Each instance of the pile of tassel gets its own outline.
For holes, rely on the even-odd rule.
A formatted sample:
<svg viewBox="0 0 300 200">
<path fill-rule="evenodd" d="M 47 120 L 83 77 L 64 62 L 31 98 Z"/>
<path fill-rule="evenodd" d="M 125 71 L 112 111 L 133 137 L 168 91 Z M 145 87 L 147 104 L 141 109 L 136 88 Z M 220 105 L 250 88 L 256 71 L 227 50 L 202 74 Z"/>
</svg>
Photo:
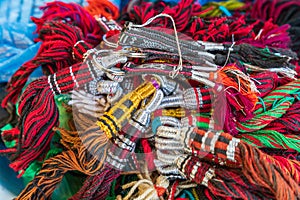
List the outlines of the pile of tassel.
<svg viewBox="0 0 300 200">
<path fill-rule="evenodd" d="M 166 199 L 170 200 L 229 199 L 300 199 L 300 2 L 296 0 L 261 0 L 195 1 L 191 0 L 171 1 L 130 1 L 123 7 L 107 0 L 87 0 L 86 6 L 56 1 L 48 3 L 41 7 L 43 16 L 30 18 L 36 26 L 35 42 L 41 44 L 32 59 L 24 61 L 8 82 L 1 103 L 0 115 L 1 141 L 6 146 L 0 150 L 0 155 L 8 157 L 11 167 L 27 185 L 14 200 L 40 200 L 57 199 L 86 200 L 111 199 L 124 200 L 132 199 L 141 200 Z M 44 75 L 34 80 L 29 78 L 39 67 Z"/>
</svg>

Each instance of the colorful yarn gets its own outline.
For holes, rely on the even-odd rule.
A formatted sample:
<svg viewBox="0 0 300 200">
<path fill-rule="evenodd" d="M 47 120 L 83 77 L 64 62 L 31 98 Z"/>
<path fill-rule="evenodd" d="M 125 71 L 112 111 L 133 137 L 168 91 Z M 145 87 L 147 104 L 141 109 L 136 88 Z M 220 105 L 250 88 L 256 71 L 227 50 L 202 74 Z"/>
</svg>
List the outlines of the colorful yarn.
<svg viewBox="0 0 300 200">
<path fill-rule="evenodd" d="M 227 1 L 215 2 L 210 2 L 204 6 L 203 5 L 203 9 L 207 9 L 208 11 L 205 13 L 200 15 L 200 17 L 205 17 L 207 16 L 212 17 L 216 17 L 222 15 L 223 13 L 227 16 L 231 16 L 233 15 L 229 12 L 232 10 L 238 10 L 244 7 L 244 3 L 237 0 L 231 0 Z"/>
<path fill-rule="evenodd" d="M 271 109 L 264 112 L 260 114 L 255 115 L 253 118 L 243 123 L 237 123 L 238 128 L 239 132 L 243 133 L 247 133 L 262 129 L 275 120 L 282 117 L 292 105 L 295 99 L 292 97 L 288 98 L 285 98 L 275 102 L 276 104 L 273 105 Z"/>
<path fill-rule="evenodd" d="M 293 134 L 298 135 L 299 131 L 299 110 L 300 102 L 298 101 L 296 101 L 286 112 L 282 117 L 277 119 L 269 124 L 266 128 L 269 129 L 275 130 L 281 133 L 282 134 Z"/>
<path fill-rule="evenodd" d="M 0 149 L 0 154 L 8 156 L 11 162 L 10 167 L 17 171 L 27 185 L 15 200 L 59 198 L 77 200 L 112 199 L 122 200 L 135 199 L 155 200 L 164 199 L 177 200 L 188 199 L 300 199 L 300 181 L 299 92 L 299 71 L 298 13 L 300 4 L 293 1 L 274 0 L 211 2 L 205 5 L 202 1 L 183 0 L 179 2 L 172 1 L 130 1 L 121 11 L 120 2 L 112 1 L 89 1 L 85 8 L 73 3 L 51 2 L 42 7 L 44 14 L 39 18 L 33 17 L 40 47 L 35 56 L 20 67 L 9 81 L 2 109 L 1 138 L 5 148 Z M 30 81 L 31 74 L 40 66 L 45 76 Z M 17 106 L 18 116 L 14 115 Z"/>
<path fill-rule="evenodd" d="M 257 104 L 256 108 L 255 109 L 255 114 L 259 114 L 263 112 L 265 107 L 266 110 L 269 110 L 275 102 L 280 100 L 284 101 L 285 97 L 287 99 L 292 99 L 293 97 L 293 96 L 298 94 L 300 85 L 299 84 L 300 80 L 298 79 L 284 85 L 277 88 L 266 96 L 263 100 L 264 104 Z M 292 97 L 292 98 L 288 98 L 291 97 Z"/>
<path fill-rule="evenodd" d="M 280 149 L 285 149 L 289 148 L 290 149 L 294 149 L 299 152 L 299 139 L 300 139 L 298 135 L 290 135 L 286 134 L 284 135 L 274 130 L 273 130 L 263 129 L 265 130 L 260 130 L 250 133 L 242 134 L 238 137 L 246 141 L 254 146 L 262 148 L 265 147 Z"/>
</svg>

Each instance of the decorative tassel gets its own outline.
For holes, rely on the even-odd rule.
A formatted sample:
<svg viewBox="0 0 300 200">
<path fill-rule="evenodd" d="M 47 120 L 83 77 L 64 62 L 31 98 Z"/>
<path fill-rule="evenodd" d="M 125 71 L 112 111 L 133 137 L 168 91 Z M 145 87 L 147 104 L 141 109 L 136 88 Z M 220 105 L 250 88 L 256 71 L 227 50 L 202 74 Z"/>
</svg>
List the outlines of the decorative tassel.
<svg viewBox="0 0 300 200">
<path fill-rule="evenodd" d="M 88 82 L 93 80 L 93 76 L 98 78 L 100 72 L 91 71 L 88 65 L 79 63 L 79 64 L 63 69 L 52 75 L 34 81 L 30 83 L 20 98 L 20 102 L 18 110 L 20 115 L 20 136 L 19 142 L 20 152 L 13 157 L 11 167 L 16 171 L 22 170 L 26 169 L 29 163 L 47 152 L 46 149 L 49 148 L 49 144 L 53 135 L 52 127 L 58 126 L 58 110 L 54 100 L 54 95 L 70 92 L 72 90 L 77 86 L 83 85 Z"/>
<path fill-rule="evenodd" d="M 264 111 L 269 110 L 271 109 L 273 104 L 277 102 L 279 100 L 285 99 L 289 99 L 289 97 L 292 97 L 292 99 L 294 95 L 299 93 L 300 85 L 300 79 L 297 79 L 277 88 L 271 92 L 267 96 L 263 98 L 263 102 L 261 104 L 257 104 L 254 112 L 256 115 L 259 114 L 263 113 Z"/>
<path fill-rule="evenodd" d="M 260 198 L 266 198 L 264 197 L 272 198 L 271 193 L 267 190 L 258 186 L 259 185 L 252 184 L 242 175 L 240 170 L 227 169 L 221 168 L 215 168 L 195 157 L 185 155 L 177 159 L 177 166 L 186 177 L 199 185 L 203 185 L 207 187 L 213 194 L 219 198 L 225 199 L 229 197 L 234 199 L 241 198 L 239 199 Z M 185 166 L 184 168 L 181 166 Z"/>
<path fill-rule="evenodd" d="M 107 158 L 107 164 L 101 172 L 102 178 L 92 177 L 88 178 L 83 187 L 72 199 L 93 199 L 97 198 L 102 199 L 108 194 L 108 190 L 113 180 L 117 178 L 120 174 L 130 163 L 124 163 L 123 161 L 129 160 L 127 158 L 134 150 L 135 144 L 143 132 L 145 131 L 144 126 L 148 125 L 150 116 L 149 116 L 151 112 L 156 109 L 162 99 L 163 95 L 162 90 L 157 90 L 153 96 L 149 101 L 143 108 L 138 110 L 133 118 L 136 121 L 130 121 L 123 127 L 122 131 L 125 134 L 115 138 L 114 144 L 109 150 Z M 142 90 L 137 88 L 133 94 L 137 94 Z M 89 181 L 89 179 L 96 180 L 91 183 Z M 130 101 L 125 97 L 126 102 Z M 97 191 L 94 190 L 98 187 Z M 116 107 L 120 109 L 120 106 Z M 125 111 L 124 113 L 125 117 L 126 115 Z M 120 160 L 116 160 L 117 157 Z M 128 150 L 128 145 L 130 147 Z M 133 165 L 136 163 L 132 163 Z M 88 190 L 89 192 L 85 192 Z M 97 181 L 96 183 L 93 182 Z"/>
<path fill-rule="evenodd" d="M 77 149 L 64 151 L 60 154 L 46 160 L 43 165 L 41 170 L 20 194 L 15 200 L 38 199 L 46 200 L 50 198 L 57 185 L 59 184 L 67 171 L 71 171 L 76 170 L 85 174 L 90 175 L 94 175 L 100 171 L 103 167 L 103 163 L 106 157 L 107 145 L 108 140 L 105 134 L 96 127 L 92 127 L 84 133 L 79 134 L 83 144 L 90 146 L 93 142 L 97 143 L 97 148 L 92 152 L 88 152 L 82 144 L 76 148 Z M 90 154 L 98 155 L 99 156 L 96 158 Z M 102 155 L 102 158 L 98 157 Z"/>
<path fill-rule="evenodd" d="M 49 22 L 60 21 L 67 24 L 78 27 L 82 32 L 85 37 L 85 41 L 93 45 L 98 45 L 102 38 L 103 34 L 102 30 L 98 24 L 97 20 L 88 12 L 82 7 L 78 4 L 74 3 L 66 3 L 58 1 L 50 2 L 40 8 L 44 12 L 42 17 L 38 18 L 32 17 L 32 20 L 37 26 L 36 32 L 39 33 L 45 23 Z"/>
<path fill-rule="evenodd" d="M 119 16 L 119 11 L 116 5 L 115 5 L 111 2 L 107 0 L 102 1 L 104 0 L 99 1 L 95 0 L 87 0 L 88 5 L 83 9 L 87 10 L 92 16 L 103 16 L 109 20 L 112 19 L 116 20 Z"/>
<path fill-rule="evenodd" d="M 19 94 L 20 94 L 30 75 L 36 68 L 42 65 L 50 74 L 62 69 L 75 63 L 83 60 L 83 54 L 89 49 L 93 47 L 92 45 L 83 41 L 84 37 L 81 30 L 74 26 L 69 25 L 63 22 L 47 22 L 41 27 L 40 32 L 40 37 L 43 38 L 43 42 L 36 56 L 31 60 L 27 62 L 15 72 L 11 79 L 7 88 L 8 94 L 3 101 L 2 104 L 3 107 L 7 105 L 8 101 L 13 101 L 11 102 L 16 103 Z"/>
<path fill-rule="evenodd" d="M 198 16 L 201 12 L 201 7 L 199 4 L 195 3 L 191 0 L 185 0 L 178 2 L 177 6 L 171 7 L 167 6 L 165 3 L 160 1 L 155 3 L 144 2 L 140 5 L 134 5 L 132 10 L 130 10 L 129 15 L 129 19 L 126 19 L 126 21 L 131 21 L 138 24 L 143 24 L 151 18 L 159 14 L 160 13 L 164 13 L 170 15 L 174 20 L 178 31 L 183 31 L 187 27 L 188 23 L 193 16 Z M 159 23 L 159 27 L 166 28 L 172 28 L 172 24 L 166 19 L 156 19 L 154 25 Z"/>
<path fill-rule="evenodd" d="M 235 169 L 230 170 L 228 167 L 226 171 L 242 170 L 238 173 L 242 173 L 245 177 L 247 181 L 244 186 L 248 187 L 248 183 L 256 187 L 258 191 L 262 192 L 269 196 L 273 196 L 277 198 L 283 196 L 287 198 L 299 198 L 299 171 L 290 171 L 290 167 L 292 168 L 300 164 L 298 163 L 282 163 L 282 159 L 280 161 L 260 151 L 256 148 L 233 137 L 230 134 L 222 132 L 206 131 L 194 128 L 195 129 L 184 128 L 171 134 L 172 132 L 165 133 L 159 130 L 164 127 L 159 127 L 158 129 L 160 136 L 166 137 L 164 145 L 160 147 L 165 150 L 172 149 L 176 146 L 175 142 L 178 141 L 182 148 L 192 148 L 184 151 L 197 155 L 197 153 L 206 152 L 215 154 L 218 158 L 226 160 L 233 161 Z M 193 164 L 191 165 L 187 164 L 188 160 L 178 156 L 177 161 L 178 169 L 198 183 L 200 183 L 209 187 L 213 187 L 214 176 L 218 174 L 219 167 L 215 169 L 204 163 Z M 171 146 L 167 139 L 173 140 Z M 226 161 L 219 164 L 220 165 L 227 165 Z M 231 175 L 228 177 L 241 177 Z M 204 170 L 201 173 L 196 170 Z M 221 192 L 227 192 L 224 188 Z M 284 161 L 289 162 L 286 158 Z M 223 175 L 227 173 L 219 173 Z M 269 176 L 271 172 L 273 176 Z M 209 186 L 211 181 L 212 186 Z M 211 141 L 208 143 L 205 141 Z M 228 193 L 227 196 L 231 196 Z"/>
<path fill-rule="evenodd" d="M 232 48 L 232 54 L 231 52 L 229 56 L 227 56 L 228 49 L 225 53 L 227 54 L 220 56 L 222 55 L 217 54 L 216 57 L 215 64 L 222 66 L 222 65 L 226 64 L 226 60 L 228 59 L 230 63 L 235 63 L 233 62 L 251 64 L 266 69 L 271 68 L 269 67 L 276 68 L 283 68 L 281 67 L 291 68 L 290 60 L 293 59 L 295 60 L 297 57 L 295 53 L 290 50 L 281 51 L 279 55 L 277 54 L 276 49 L 268 48 L 258 48 L 249 44 L 240 44 L 238 45 L 234 45 Z M 230 48 L 230 46 L 228 43 L 227 47 Z"/>
<path fill-rule="evenodd" d="M 234 65 L 228 65 L 218 70 L 218 82 L 224 86 L 224 91 L 216 92 L 216 102 L 213 104 L 217 107 L 214 109 L 219 111 L 214 115 L 215 119 L 219 125 L 224 124 L 224 130 L 229 131 L 236 136 L 237 132 L 235 123 L 238 121 L 244 121 L 252 117 L 252 111 L 254 110 L 257 100 L 257 94 L 258 92 L 254 83 L 251 79 L 242 72 Z"/>
</svg>

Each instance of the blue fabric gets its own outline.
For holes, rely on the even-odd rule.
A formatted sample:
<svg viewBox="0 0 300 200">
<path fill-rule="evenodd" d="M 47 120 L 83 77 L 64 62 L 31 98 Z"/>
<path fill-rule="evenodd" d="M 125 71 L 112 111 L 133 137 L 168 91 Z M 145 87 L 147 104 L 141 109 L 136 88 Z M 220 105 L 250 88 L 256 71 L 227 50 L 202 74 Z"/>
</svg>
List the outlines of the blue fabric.
<svg viewBox="0 0 300 200">
<path fill-rule="evenodd" d="M 29 24 L 18 22 L 20 23 L 12 23 L 4 24 L 0 25 L 0 82 L 7 82 L 14 72 L 26 61 L 32 59 L 38 50 L 40 44 L 34 44 L 33 40 L 35 36 L 32 32 L 36 29 L 34 24 Z M 41 76 L 41 73 L 38 73 L 37 76 Z"/>
<path fill-rule="evenodd" d="M 19 50 L 20 52 L 17 54 L 2 62 L 0 62 L 0 83 L 3 82 L 7 82 L 10 78 L 13 73 L 25 62 L 23 61 L 27 61 L 33 58 L 38 50 L 40 46 L 40 43 L 37 43 L 24 50 L 23 51 Z M 42 75 L 42 72 L 40 68 L 38 68 L 38 69 L 34 71 L 35 72 L 31 74 L 30 79 L 33 79 Z"/>
<path fill-rule="evenodd" d="M 4 23 L 13 22 L 19 22 L 28 23 L 30 20 L 30 16 L 34 16 L 39 17 L 42 15 L 42 11 L 39 10 L 39 7 L 44 5 L 47 2 L 51 2 L 54 0 L 0 0 L 0 24 Z M 60 1 L 67 2 L 73 2 L 78 3 L 82 5 L 85 1 L 83 0 L 62 0 Z"/>
</svg>

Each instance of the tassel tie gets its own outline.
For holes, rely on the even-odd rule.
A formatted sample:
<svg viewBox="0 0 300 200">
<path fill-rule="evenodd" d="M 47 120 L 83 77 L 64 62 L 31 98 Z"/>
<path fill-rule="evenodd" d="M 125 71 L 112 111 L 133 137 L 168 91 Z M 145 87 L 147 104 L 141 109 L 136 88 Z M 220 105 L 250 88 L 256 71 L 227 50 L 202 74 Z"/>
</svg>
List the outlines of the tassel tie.
<svg viewBox="0 0 300 200">
<path fill-rule="evenodd" d="M 212 104 L 211 91 L 210 89 L 200 88 L 189 88 L 184 91 L 182 95 L 181 94 L 177 95 L 169 96 L 164 98 L 160 106 L 160 108 L 174 107 L 180 107 L 184 108 L 197 110 L 201 110 L 201 112 L 209 112 L 211 108 Z"/>
</svg>

